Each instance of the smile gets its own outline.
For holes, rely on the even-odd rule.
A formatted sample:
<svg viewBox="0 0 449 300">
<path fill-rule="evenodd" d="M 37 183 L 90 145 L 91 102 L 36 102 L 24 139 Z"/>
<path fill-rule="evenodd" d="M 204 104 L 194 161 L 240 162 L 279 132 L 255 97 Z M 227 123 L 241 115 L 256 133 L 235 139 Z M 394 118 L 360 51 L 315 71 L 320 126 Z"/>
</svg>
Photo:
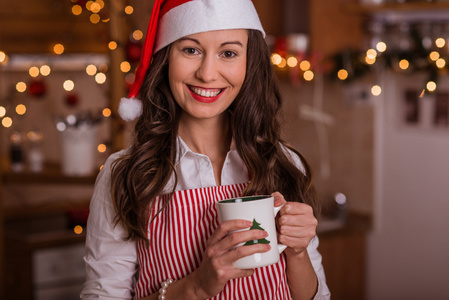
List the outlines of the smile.
<svg viewBox="0 0 449 300">
<path fill-rule="evenodd" d="M 199 102 L 206 103 L 212 103 L 218 100 L 222 94 L 225 89 L 220 89 L 216 88 L 212 89 L 208 89 L 191 86 L 188 86 L 188 89 L 193 98 L 194 99 Z"/>
<path fill-rule="evenodd" d="M 222 89 L 206 89 L 190 86 L 189 85 L 189 89 L 194 93 L 197 95 L 204 97 L 215 97 L 219 95 L 222 91 Z"/>
</svg>

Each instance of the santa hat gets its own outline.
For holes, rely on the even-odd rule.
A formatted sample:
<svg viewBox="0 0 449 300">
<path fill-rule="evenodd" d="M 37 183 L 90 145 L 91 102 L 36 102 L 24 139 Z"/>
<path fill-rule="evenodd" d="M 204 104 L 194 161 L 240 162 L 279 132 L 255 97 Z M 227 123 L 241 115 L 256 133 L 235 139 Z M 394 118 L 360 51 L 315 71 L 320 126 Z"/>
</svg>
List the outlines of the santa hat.
<svg viewBox="0 0 449 300">
<path fill-rule="evenodd" d="M 139 66 L 136 71 L 135 80 L 129 92 L 128 98 L 122 98 L 119 107 L 119 113 L 122 118 L 127 121 L 131 121 L 139 117 L 142 111 L 142 103 L 137 98 L 146 73 L 150 65 L 154 53 L 155 53 L 182 37 L 193 34 L 208 31 L 232 29 L 253 29 L 258 30 L 265 34 L 254 6 L 250 0 L 156 0 L 152 12 Z"/>
</svg>

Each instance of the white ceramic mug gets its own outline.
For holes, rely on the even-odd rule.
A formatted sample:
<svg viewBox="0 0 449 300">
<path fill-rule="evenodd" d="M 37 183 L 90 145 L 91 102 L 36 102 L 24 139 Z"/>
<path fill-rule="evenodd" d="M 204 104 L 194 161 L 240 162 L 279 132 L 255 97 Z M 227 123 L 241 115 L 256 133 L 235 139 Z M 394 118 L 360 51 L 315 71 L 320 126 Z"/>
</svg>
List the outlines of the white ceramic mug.
<svg viewBox="0 0 449 300">
<path fill-rule="evenodd" d="M 278 262 L 280 258 L 280 254 L 284 251 L 287 246 L 278 244 L 275 221 L 275 216 L 280 210 L 282 206 L 274 207 L 274 197 L 267 195 L 261 196 L 251 196 L 222 200 L 217 203 L 217 208 L 220 222 L 229 220 L 240 219 L 248 220 L 253 222 L 253 226 L 248 229 L 261 229 L 267 231 L 268 235 L 265 239 L 250 241 L 237 246 L 250 245 L 256 243 L 269 243 L 271 247 L 270 251 L 263 253 L 257 253 L 242 258 L 236 261 L 233 266 L 240 269 L 249 269 L 271 265 Z"/>
</svg>

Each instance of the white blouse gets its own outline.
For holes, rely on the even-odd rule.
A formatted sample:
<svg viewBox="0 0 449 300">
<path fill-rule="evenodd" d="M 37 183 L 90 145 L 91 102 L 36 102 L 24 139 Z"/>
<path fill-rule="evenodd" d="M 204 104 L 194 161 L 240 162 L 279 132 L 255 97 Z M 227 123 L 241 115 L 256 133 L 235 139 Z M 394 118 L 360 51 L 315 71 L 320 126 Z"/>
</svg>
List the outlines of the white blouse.
<svg viewBox="0 0 449 300">
<path fill-rule="evenodd" d="M 132 299 L 136 277 L 138 273 L 138 265 L 136 243 L 122 240 L 127 236 L 127 232 L 120 224 L 114 226 L 115 213 L 110 194 L 111 174 L 111 163 L 124 154 L 125 149 L 111 155 L 107 160 L 95 183 L 95 187 L 90 206 L 90 212 L 87 225 L 87 231 L 85 253 L 84 259 L 86 263 L 86 280 L 81 295 L 81 299 Z M 175 168 L 178 175 L 178 182 L 175 190 L 183 190 L 215 186 L 216 184 L 211 161 L 208 156 L 191 151 L 182 139 L 178 136 L 177 145 L 178 153 Z M 248 171 L 237 151 L 232 144 L 222 168 L 221 185 L 228 185 L 249 182 Z M 330 299 L 330 294 L 326 284 L 324 272 L 321 262 L 321 256 L 317 250 L 319 238 L 315 237 L 310 243 L 307 249 L 318 279 L 318 292 L 314 299 Z M 303 171 L 301 160 L 294 153 L 286 149 L 292 160 Z M 174 184 L 174 176 L 173 174 L 162 194 L 170 192 Z"/>
</svg>

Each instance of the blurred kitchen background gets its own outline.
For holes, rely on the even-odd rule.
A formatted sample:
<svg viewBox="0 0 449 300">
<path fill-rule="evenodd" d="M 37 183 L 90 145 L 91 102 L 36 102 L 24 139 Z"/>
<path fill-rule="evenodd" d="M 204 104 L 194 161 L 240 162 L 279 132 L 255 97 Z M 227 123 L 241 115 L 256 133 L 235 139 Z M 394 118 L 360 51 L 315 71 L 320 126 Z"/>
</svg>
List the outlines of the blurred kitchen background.
<svg viewBox="0 0 449 300">
<path fill-rule="evenodd" d="M 319 199 L 323 206 L 319 224 L 320 248 L 332 299 L 380 300 L 397 299 L 448 299 L 449 258 L 449 144 L 449 82 L 447 61 L 449 57 L 449 1 L 400 0 L 254 0 L 267 34 L 267 42 L 272 50 L 272 59 L 285 101 L 282 116 L 284 138 L 302 152 L 312 165 Z M 117 117 L 118 102 L 132 82 L 154 0 L 68 0 L 14 1 L 0 0 L 0 271 L 0 299 L 77 299 L 84 279 L 83 245 L 88 207 L 96 176 L 107 156 L 127 145 L 131 128 Z"/>
</svg>

